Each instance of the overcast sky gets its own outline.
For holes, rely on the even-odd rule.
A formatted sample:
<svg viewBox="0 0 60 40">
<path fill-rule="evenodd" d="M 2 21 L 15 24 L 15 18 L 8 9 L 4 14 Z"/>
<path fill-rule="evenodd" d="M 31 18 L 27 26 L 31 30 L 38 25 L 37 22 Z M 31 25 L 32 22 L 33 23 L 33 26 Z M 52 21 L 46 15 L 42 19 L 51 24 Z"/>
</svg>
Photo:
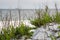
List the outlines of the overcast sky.
<svg viewBox="0 0 60 40">
<path fill-rule="evenodd" d="M 0 8 L 3 9 L 14 9 L 18 8 L 23 9 L 33 9 L 44 8 L 46 4 L 47 5 L 49 5 L 47 6 L 51 9 L 54 9 L 55 8 L 54 4 L 56 3 L 58 8 L 60 9 L 60 0 L 0 0 Z"/>
</svg>

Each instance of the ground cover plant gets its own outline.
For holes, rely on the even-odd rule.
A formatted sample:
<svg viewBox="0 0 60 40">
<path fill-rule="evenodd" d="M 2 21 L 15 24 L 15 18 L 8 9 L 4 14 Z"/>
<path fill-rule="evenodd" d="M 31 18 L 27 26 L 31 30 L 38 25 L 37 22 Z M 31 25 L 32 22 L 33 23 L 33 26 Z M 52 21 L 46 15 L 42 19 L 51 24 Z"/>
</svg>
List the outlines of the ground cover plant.
<svg viewBox="0 0 60 40">
<path fill-rule="evenodd" d="M 31 28 L 29 27 L 27 27 L 23 24 L 22 24 L 18 27 L 14 28 L 14 26 L 10 26 L 7 28 L 3 28 L 0 34 L 0 40 L 14 40 L 12 39 L 16 40 L 14 39 L 19 39 L 23 37 L 24 35 L 25 39 L 32 37 L 30 36 L 32 36 L 32 32 L 30 32 Z"/>
</svg>

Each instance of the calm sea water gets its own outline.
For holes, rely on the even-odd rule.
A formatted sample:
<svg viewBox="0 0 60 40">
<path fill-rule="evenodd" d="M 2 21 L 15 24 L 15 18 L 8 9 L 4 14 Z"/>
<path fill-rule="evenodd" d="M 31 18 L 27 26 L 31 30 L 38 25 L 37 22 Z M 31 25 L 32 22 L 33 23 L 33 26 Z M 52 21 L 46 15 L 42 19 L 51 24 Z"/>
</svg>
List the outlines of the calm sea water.
<svg viewBox="0 0 60 40">
<path fill-rule="evenodd" d="M 9 20 L 10 16 L 12 20 L 18 20 L 19 18 L 19 13 L 17 9 L 0 9 L 0 20 L 4 20 L 8 18 Z M 34 9 L 20 9 L 20 18 L 23 19 L 28 19 L 31 18 L 29 19 L 33 18 L 32 19 L 36 17 L 36 12 L 35 14 L 36 10 Z M 48 11 L 50 15 L 55 14 L 56 10 L 54 9 L 49 9 Z M 43 9 L 42 12 L 44 11 Z M 60 10 L 58 10 L 59 11 L 60 13 Z M 11 16 L 10 14 L 11 12 Z"/>
</svg>

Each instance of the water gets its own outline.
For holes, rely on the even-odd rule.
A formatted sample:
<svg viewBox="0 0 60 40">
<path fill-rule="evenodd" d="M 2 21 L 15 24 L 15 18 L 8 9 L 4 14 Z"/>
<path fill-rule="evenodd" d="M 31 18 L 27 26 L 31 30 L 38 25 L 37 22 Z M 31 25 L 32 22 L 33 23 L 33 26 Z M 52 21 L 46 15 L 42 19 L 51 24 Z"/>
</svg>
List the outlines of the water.
<svg viewBox="0 0 60 40">
<path fill-rule="evenodd" d="M 4 20 L 7 16 L 9 19 L 10 15 L 10 10 L 11 10 L 11 14 L 12 20 L 18 20 L 19 18 L 19 14 L 17 9 L 4 9 L 0 9 L 0 20 L 3 19 Z M 26 19 L 32 19 L 36 17 L 35 9 L 20 9 L 20 18 L 25 20 Z M 54 9 L 49 9 L 48 11 L 50 15 L 55 14 L 56 10 Z M 43 8 L 41 12 L 43 13 L 44 9 L 43 11 Z M 60 11 L 59 9 L 58 11 Z M 36 10 L 37 10 L 37 9 L 36 8 Z"/>
<path fill-rule="evenodd" d="M 29 10 L 31 9 L 27 10 L 29 9 L 24 10 L 26 9 L 21 9 L 20 12 L 20 17 L 21 19 L 25 19 L 34 18 L 34 10 Z M 18 20 L 19 18 L 19 14 L 17 9 L 11 9 L 11 14 L 12 20 Z M 3 19 L 4 18 L 8 15 L 9 18 L 10 16 L 10 9 L 0 9 L 0 16 L 1 14 Z M 0 18 L 1 20 L 1 15 Z"/>
</svg>

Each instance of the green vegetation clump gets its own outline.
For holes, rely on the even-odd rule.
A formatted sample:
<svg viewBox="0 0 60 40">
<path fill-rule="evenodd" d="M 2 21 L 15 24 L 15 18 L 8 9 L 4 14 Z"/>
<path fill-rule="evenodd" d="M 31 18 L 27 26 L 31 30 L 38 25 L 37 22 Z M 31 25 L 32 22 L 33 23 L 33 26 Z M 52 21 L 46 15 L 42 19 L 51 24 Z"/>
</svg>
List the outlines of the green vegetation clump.
<svg viewBox="0 0 60 40">
<path fill-rule="evenodd" d="M 13 40 L 18 39 L 19 39 L 24 36 L 26 37 L 24 38 L 30 38 L 32 36 L 32 32 L 30 32 L 31 28 L 26 26 L 23 24 L 21 24 L 21 25 L 15 28 L 13 27 L 15 26 L 10 26 L 7 28 L 3 28 L 0 34 L 0 40 L 10 40 L 15 39 Z"/>
<path fill-rule="evenodd" d="M 43 16 L 43 18 L 42 18 L 44 23 L 46 24 L 47 23 L 51 23 L 52 21 L 52 17 L 50 17 L 50 14 L 49 16 L 46 12 Z"/>
<path fill-rule="evenodd" d="M 38 17 L 33 20 L 31 20 L 31 24 L 35 25 L 35 26 L 39 27 L 43 25 L 47 25 L 45 24 L 53 22 L 53 20 L 51 16 L 49 15 L 48 10 L 48 6 L 47 7 L 46 5 L 45 12 L 41 13 L 41 11 L 39 10 L 35 13 L 39 15 L 36 16 Z"/>
<path fill-rule="evenodd" d="M 44 13 L 44 14 L 40 16 L 42 16 L 39 20 L 39 18 L 32 20 L 31 19 L 31 24 L 35 25 L 35 26 L 39 27 L 43 25 L 47 25 L 45 24 L 54 22 L 60 24 L 60 14 L 59 13 L 55 13 L 57 14 L 52 16 L 52 18 L 48 13 Z"/>
<path fill-rule="evenodd" d="M 60 39 L 60 32 L 58 32 L 58 35 Z"/>
<path fill-rule="evenodd" d="M 32 24 L 39 27 L 41 24 L 42 26 L 41 21 L 43 20 L 39 19 L 35 19 L 32 21 L 31 19 L 31 24 Z"/>
<path fill-rule="evenodd" d="M 42 16 L 39 20 L 39 18 L 35 19 L 32 21 L 31 20 L 31 24 L 35 25 L 35 26 L 39 27 L 48 23 L 50 23 L 54 20 L 52 20 L 52 17 L 49 17 L 51 16 L 46 13 L 43 15 Z"/>
<path fill-rule="evenodd" d="M 31 24 L 35 25 L 37 27 L 42 27 L 40 26 L 45 25 L 49 23 L 53 23 L 52 22 L 60 24 L 60 13 L 59 13 L 56 5 L 55 4 L 56 8 L 56 15 L 50 16 L 48 10 L 48 6 L 46 6 L 45 11 L 46 12 L 41 13 L 41 11 L 39 10 L 35 13 L 39 15 L 36 16 L 38 17 L 33 20 L 31 20 Z M 41 15 L 42 14 L 44 15 Z"/>
<path fill-rule="evenodd" d="M 56 37 L 51 35 L 50 36 L 51 40 L 56 40 Z"/>
<path fill-rule="evenodd" d="M 0 39 L 3 40 L 9 40 L 15 37 L 15 30 L 13 26 L 11 26 L 7 28 L 3 28 L 0 35 Z"/>
<path fill-rule="evenodd" d="M 57 27 L 60 29 L 60 26 Z"/>
<path fill-rule="evenodd" d="M 57 12 L 54 18 L 54 20 L 55 22 L 60 24 L 60 14 L 58 13 Z"/>
<path fill-rule="evenodd" d="M 52 21 L 52 17 L 50 17 L 47 13 L 46 15 L 45 13 L 43 17 L 39 19 L 33 19 L 35 20 L 31 21 L 31 25 L 32 24 L 36 26 L 39 27 L 46 24 L 47 23 L 51 23 Z"/>
</svg>

